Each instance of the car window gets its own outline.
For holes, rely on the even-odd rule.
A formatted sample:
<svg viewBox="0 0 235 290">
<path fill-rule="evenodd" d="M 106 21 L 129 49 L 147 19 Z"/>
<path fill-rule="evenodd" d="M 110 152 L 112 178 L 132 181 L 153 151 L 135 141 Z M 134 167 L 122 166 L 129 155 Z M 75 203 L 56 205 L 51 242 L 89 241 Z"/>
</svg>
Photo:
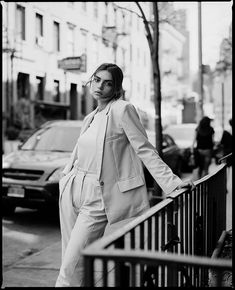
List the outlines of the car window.
<svg viewBox="0 0 235 290">
<path fill-rule="evenodd" d="M 76 127 L 49 127 L 47 128 L 41 129 L 35 133 L 25 142 L 21 148 L 23 150 L 48 151 L 59 151 L 72 152 L 77 140 L 80 133 L 80 128 Z"/>
<path fill-rule="evenodd" d="M 170 127 L 166 129 L 166 132 L 170 135 L 176 140 L 193 140 L 193 139 L 195 132 L 195 128 L 191 127 L 178 127 L 180 128 L 174 127 Z"/>
</svg>

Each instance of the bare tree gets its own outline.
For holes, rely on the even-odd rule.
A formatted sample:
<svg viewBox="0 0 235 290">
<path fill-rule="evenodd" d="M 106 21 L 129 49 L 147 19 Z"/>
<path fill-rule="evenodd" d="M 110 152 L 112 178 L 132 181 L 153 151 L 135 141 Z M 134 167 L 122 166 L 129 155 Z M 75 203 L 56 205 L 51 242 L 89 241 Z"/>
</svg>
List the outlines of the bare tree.
<svg viewBox="0 0 235 290">
<path fill-rule="evenodd" d="M 135 2 L 139 9 L 142 16 L 145 27 L 147 40 L 149 46 L 152 63 L 153 84 L 154 86 L 154 95 L 155 117 L 155 128 L 156 148 L 160 156 L 162 157 L 162 132 L 161 111 L 161 82 L 160 78 L 159 59 L 159 19 L 158 2 L 152 2 L 153 8 L 153 16 L 154 18 L 152 22 L 147 21 L 145 14 L 139 2 Z M 154 181 L 154 196 L 160 197 L 162 194 L 160 187 Z M 153 206 L 156 202 L 152 199 Z"/>
<path fill-rule="evenodd" d="M 152 72 L 153 76 L 154 94 L 155 116 L 155 122 L 156 144 L 156 148 L 158 151 L 160 156 L 162 156 L 162 133 L 161 112 L 161 88 L 160 73 L 158 57 L 159 57 L 159 21 L 158 2 L 152 2 L 153 8 L 153 17 L 154 17 L 153 21 L 149 22 L 146 18 L 145 14 L 139 2 L 135 2 L 139 9 L 142 16 L 145 27 L 147 40 L 149 46 L 152 63 Z"/>
</svg>

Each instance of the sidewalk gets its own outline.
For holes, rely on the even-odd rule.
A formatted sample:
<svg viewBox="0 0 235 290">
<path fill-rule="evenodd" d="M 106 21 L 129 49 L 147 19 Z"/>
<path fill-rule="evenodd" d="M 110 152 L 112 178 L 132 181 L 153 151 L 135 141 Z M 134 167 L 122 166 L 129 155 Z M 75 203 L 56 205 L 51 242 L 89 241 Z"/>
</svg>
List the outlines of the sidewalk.
<svg viewBox="0 0 235 290">
<path fill-rule="evenodd" d="M 13 265 L 13 268 L 3 274 L 3 284 L 1 288 L 8 287 L 55 287 L 55 282 L 59 272 L 61 253 L 61 243 L 57 242 L 39 252 L 27 257 Z"/>
<path fill-rule="evenodd" d="M 54 287 L 57 276 L 59 272 L 60 263 L 61 255 L 61 246 L 60 242 L 57 242 L 37 253 L 31 255 L 18 262 L 8 271 L 3 274 L 3 284 L 1 288 L 8 287 Z M 228 182 L 227 205 L 226 230 L 232 229 L 232 184 L 232 169 L 228 173 Z"/>
</svg>

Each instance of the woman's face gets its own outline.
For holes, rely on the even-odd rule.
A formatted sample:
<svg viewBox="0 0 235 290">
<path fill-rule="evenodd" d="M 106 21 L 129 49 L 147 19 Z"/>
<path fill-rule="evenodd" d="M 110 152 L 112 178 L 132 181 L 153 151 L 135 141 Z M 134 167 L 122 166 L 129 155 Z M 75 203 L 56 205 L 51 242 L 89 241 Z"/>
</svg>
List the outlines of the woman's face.
<svg viewBox="0 0 235 290">
<path fill-rule="evenodd" d="M 113 81 L 111 73 L 105 70 L 103 70 L 98 72 L 93 76 L 91 84 L 91 93 L 96 100 L 102 102 L 107 102 L 111 100 L 113 96 Z"/>
</svg>

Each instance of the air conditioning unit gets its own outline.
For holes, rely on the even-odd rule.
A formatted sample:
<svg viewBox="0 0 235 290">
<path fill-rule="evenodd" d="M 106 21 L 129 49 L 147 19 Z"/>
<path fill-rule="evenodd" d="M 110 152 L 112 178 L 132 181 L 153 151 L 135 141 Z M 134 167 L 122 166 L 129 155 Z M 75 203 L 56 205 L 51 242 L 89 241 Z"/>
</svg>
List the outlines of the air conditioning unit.
<svg viewBox="0 0 235 290">
<path fill-rule="evenodd" d="M 43 46 L 43 37 L 39 36 L 36 36 L 36 44 L 39 46 Z"/>
</svg>

